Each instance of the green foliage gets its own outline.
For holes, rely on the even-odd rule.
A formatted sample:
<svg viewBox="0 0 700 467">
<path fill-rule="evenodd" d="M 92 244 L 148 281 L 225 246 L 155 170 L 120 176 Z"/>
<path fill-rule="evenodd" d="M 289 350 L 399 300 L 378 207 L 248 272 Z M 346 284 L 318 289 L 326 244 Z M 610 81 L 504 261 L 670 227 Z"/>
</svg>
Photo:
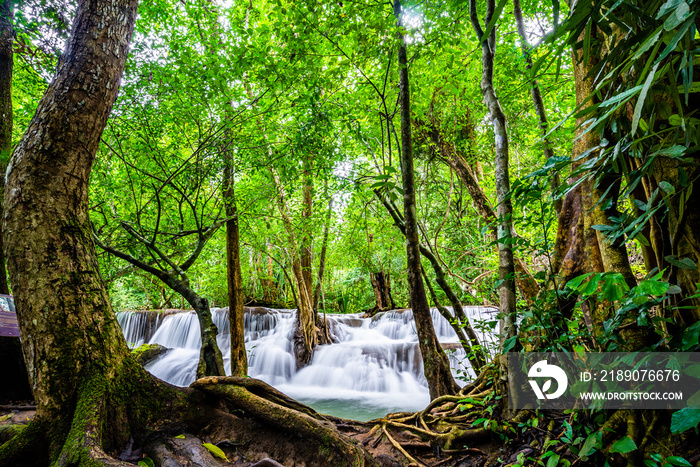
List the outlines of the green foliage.
<svg viewBox="0 0 700 467">
<path fill-rule="evenodd" d="M 633 451 L 638 448 L 635 442 L 630 437 L 626 436 L 613 443 L 609 450 L 610 453 L 618 453 L 625 454 Z"/>
<path fill-rule="evenodd" d="M 224 460 L 228 463 L 228 460 L 224 452 L 217 446 L 210 443 L 203 443 L 203 446 L 216 457 L 217 457 Z"/>
<path fill-rule="evenodd" d="M 693 407 L 685 407 L 673 413 L 671 425 L 671 431 L 674 433 L 681 433 L 696 427 L 700 424 L 700 409 Z"/>
</svg>

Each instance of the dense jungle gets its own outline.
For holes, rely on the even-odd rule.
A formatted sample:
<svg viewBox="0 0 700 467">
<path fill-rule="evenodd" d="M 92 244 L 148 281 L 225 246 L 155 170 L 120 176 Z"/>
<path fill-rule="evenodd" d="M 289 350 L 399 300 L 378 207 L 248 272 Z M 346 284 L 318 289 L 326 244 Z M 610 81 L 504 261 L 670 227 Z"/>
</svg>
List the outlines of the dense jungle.
<svg viewBox="0 0 700 467">
<path fill-rule="evenodd" d="M 700 392 L 679 409 L 611 408 L 519 409 L 509 390 L 509 359 L 526 352 L 555 352 L 572 355 L 600 352 L 700 353 L 700 190 L 693 190 L 700 164 L 700 11 L 697 0 L 342 0 L 311 2 L 280 0 L 0 0 L 0 160 L 2 171 L 0 294 L 14 296 L 23 357 L 33 395 L 30 414 L 0 415 L 0 466 L 544 466 L 699 466 Z M 417 355 L 414 372 L 426 402 L 366 420 L 329 414 L 291 397 L 255 370 L 246 322 L 269 315 L 289 318 L 289 373 L 307 371 L 327 348 L 338 345 L 341 327 L 402 315 Z M 167 349 L 125 337 L 125 313 L 158 319 L 191 314 L 196 344 L 190 381 L 179 385 L 155 376 L 143 365 Z M 436 320 L 444 320 L 453 339 L 448 344 L 436 334 Z M 401 384 L 387 393 L 401 402 Z M 474 320 L 475 310 L 487 311 L 488 319 Z"/>
</svg>

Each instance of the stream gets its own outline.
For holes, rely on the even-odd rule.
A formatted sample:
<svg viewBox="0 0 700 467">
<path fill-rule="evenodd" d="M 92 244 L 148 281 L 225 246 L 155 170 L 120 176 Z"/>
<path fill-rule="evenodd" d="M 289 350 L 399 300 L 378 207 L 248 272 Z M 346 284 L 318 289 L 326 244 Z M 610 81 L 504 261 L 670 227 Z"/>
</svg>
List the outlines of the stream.
<svg viewBox="0 0 700 467">
<path fill-rule="evenodd" d="M 360 314 L 327 314 L 326 318 L 335 343 L 317 347 L 311 363 L 297 372 L 292 341 L 296 311 L 258 307 L 244 309 L 245 338 L 250 376 L 264 381 L 290 396 L 322 413 L 363 421 L 381 417 L 392 412 L 422 410 L 429 402 L 427 383 L 424 376 L 412 311 L 408 309 L 379 313 L 371 318 L 362 318 Z M 171 349 L 147 365 L 146 369 L 158 378 L 178 386 L 187 386 L 195 380 L 201 342 L 196 314 L 192 311 L 167 312 L 145 311 L 117 312 L 117 318 L 129 347 L 135 347 L 147 343 L 156 343 Z M 453 374 L 461 386 L 475 376 L 449 322 L 433 308 L 431 314 L 438 339 L 448 353 Z M 481 342 L 488 347 L 494 345 L 494 334 L 485 323 L 495 320 L 497 309 L 489 307 L 465 307 L 465 311 Z M 212 317 L 219 331 L 217 340 L 223 354 L 227 370 L 230 371 L 230 347 L 228 313 L 227 308 L 212 308 Z"/>
</svg>

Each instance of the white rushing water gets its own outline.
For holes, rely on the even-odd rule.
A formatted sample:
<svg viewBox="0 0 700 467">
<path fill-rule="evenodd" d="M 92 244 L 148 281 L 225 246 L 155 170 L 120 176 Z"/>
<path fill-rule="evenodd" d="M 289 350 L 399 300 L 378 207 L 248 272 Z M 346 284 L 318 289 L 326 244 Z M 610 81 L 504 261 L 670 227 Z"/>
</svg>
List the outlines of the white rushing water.
<svg viewBox="0 0 700 467">
<path fill-rule="evenodd" d="M 423 409 L 430 401 L 411 310 L 381 313 L 372 318 L 363 318 L 359 315 L 326 315 L 335 344 L 318 346 L 310 364 L 297 371 L 292 341 L 296 310 L 279 310 L 263 308 L 247 308 L 244 317 L 245 338 L 250 376 L 264 381 L 292 397 L 313 407 L 320 412 L 360 420 L 375 418 L 396 411 L 414 411 Z M 156 312 L 125 312 L 116 314 L 129 346 L 136 346 L 145 343 L 156 343 L 172 349 L 145 367 L 155 376 L 174 385 L 187 386 L 195 380 L 201 342 L 196 314 L 192 311 L 162 315 Z M 459 348 L 448 352 L 453 372 L 461 385 L 474 376 L 463 350 L 456 344 L 458 340 L 448 321 L 435 310 L 431 310 L 438 340 L 448 348 Z M 465 307 L 466 312 L 482 343 L 492 346 L 493 336 L 484 323 L 495 319 L 495 308 Z M 224 357 L 226 368 L 230 373 L 230 348 L 228 310 L 213 308 L 212 317 L 219 330 L 218 342 Z"/>
</svg>

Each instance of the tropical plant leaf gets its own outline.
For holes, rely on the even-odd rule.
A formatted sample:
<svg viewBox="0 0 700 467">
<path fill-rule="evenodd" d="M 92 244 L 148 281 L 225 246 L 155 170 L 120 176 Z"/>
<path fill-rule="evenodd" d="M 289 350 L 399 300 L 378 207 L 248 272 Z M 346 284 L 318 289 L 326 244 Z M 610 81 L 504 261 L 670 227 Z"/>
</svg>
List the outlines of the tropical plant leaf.
<svg viewBox="0 0 700 467">
<path fill-rule="evenodd" d="M 228 462 L 228 460 L 224 452 L 217 446 L 213 444 L 209 443 L 203 443 L 203 446 L 208 450 L 215 456 L 225 460 Z"/>
</svg>

